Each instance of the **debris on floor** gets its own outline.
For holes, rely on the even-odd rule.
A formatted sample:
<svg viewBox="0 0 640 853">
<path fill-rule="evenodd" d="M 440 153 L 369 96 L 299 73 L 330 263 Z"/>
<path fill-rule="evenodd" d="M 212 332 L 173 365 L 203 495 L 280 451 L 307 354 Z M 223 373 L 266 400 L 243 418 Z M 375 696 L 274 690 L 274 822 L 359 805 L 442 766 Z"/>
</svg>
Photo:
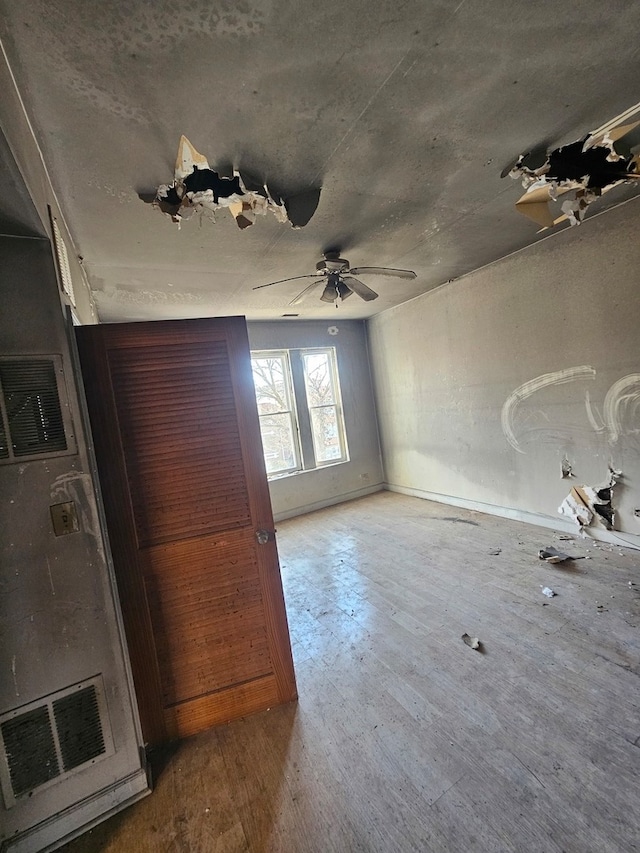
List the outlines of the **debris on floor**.
<svg viewBox="0 0 640 853">
<path fill-rule="evenodd" d="M 441 517 L 440 520 L 445 521 L 456 523 L 462 523 L 474 526 L 480 526 L 478 522 L 468 519 L 457 517 L 452 517 L 446 516 L 448 517 Z"/>
<path fill-rule="evenodd" d="M 558 550 L 554 546 L 549 546 L 546 548 L 538 550 L 538 558 L 552 564 L 560 563 L 569 560 L 573 560 L 582 559 L 582 557 L 574 557 Z"/>
<path fill-rule="evenodd" d="M 542 590 L 542 594 L 549 598 L 551 598 L 557 595 L 557 594 L 552 588 L 548 587 L 543 587 Z"/>
<path fill-rule="evenodd" d="M 465 633 L 461 637 L 465 644 L 471 648 L 475 650 L 481 650 L 482 645 L 480 640 L 476 637 L 471 637 L 469 634 Z"/>
<path fill-rule="evenodd" d="M 263 215 L 270 211 L 282 223 L 288 222 L 297 229 L 307 224 L 315 212 L 320 199 L 320 188 L 310 188 L 283 199 L 264 184 L 235 169 L 232 177 L 226 177 L 211 169 L 207 159 L 194 148 L 184 135 L 180 138 L 173 183 L 159 186 L 154 193 L 139 193 L 140 200 L 153 205 L 179 225 L 181 221 L 195 214 L 205 214 L 214 222 L 216 210 L 227 208 L 241 230 L 254 224 L 256 215 Z"/>
<path fill-rule="evenodd" d="M 596 520 L 603 524 L 609 530 L 613 529 L 615 513 L 612 503 L 613 490 L 618 480 L 622 477 L 622 473 L 610 467 L 608 480 L 597 486 L 582 485 L 573 487 L 558 509 L 559 513 L 567 516 L 577 524 L 581 530 Z"/>
<path fill-rule="evenodd" d="M 496 555 L 496 556 L 501 554 L 501 548 L 496 548 L 488 551 L 488 554 L 491 555 Z"/>
<path fill-rule="evenodd" d="M 634 181 L 640 179 L 640 155 L 630 153 L 630 136 L 640 123 L 636 122 L 602 131 L 594 131 L 578 141 L 557 148 L 542 156 L 539 149 L 521 155 L 501 173 L 501 177 L 508 175 L 512 178 L 521 181 L 526 191 L 515 204 L 517 210 L 545 229 L 567 220 L 572 225 L 580 224 L 589 205 L 603 194 L 620 183 Z M 556 203 L 562 195 L 567 197 L 560 203 L 560 210 L 552 211 L 551 203 Z"/>
</svg>

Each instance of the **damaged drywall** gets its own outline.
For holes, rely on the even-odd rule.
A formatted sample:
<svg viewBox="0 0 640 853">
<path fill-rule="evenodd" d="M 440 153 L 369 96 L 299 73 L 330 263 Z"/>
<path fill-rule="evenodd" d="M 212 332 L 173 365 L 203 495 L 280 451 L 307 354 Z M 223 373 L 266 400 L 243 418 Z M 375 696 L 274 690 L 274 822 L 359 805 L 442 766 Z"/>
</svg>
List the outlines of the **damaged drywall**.
<svg viewBox="0 0 640 853">
<path fill-rule="evenodd" d="M 253 225 L 257 215 L 264 215 L 270 211 L 282 224 L 287 222 L 296 228 L 304 227 L 313 216 L 318 206 L 321 189 L 316 187 L 282 198 L 277 194 L 269 191 L 266 185 L 251 178 L 246 174 L 235 171 L 233 177 L 224 177 L 211 168 L 206 158 L 196 150 L 184 135 L 180 138 L 172 184 L 161 184 L 154 193 L 139 193 L 141 200 L 151 204 L 178 224 L 195 214 L 205 215 L 214 221 L 216 211 L 227 208 L 241 230 Z"/>
<path fill-rule="evenodd" d="M 516 203 L 515 209 L 546 229 L 566 220 L 572 225 L 577 225 L 582 221 L 589 205 L 603 194 L 621 182 L 640 180 L 640 154 L 633 154 L 628 146 L 628 135 L 639 126 L 640 122 L 630 124 L 622 125 L 605 132 L 594 132 L 577 141 L 553 150 L 547 155 L 542 164 L 538 165 L 539 152 L 533 151 L 519 156 L 515 163 L 503 171 L 502 175 L 521 181 L 526 191 Z M 552 205 L 559 201 L 559 210 L 554 211 Z"/>
<path fill-rule="evenodd" d="M 621 472 L 609 467 L 609 477 L 605 482 L 597 486 L 583 485 L 573 487 L 558 509 L 559 513 L 568 517 L 577 524 L 581 530 L 595 521 L 603 524 L 606 529 L 610 530 L 614 528 L 615 512 L 612 502 L 613 491 L 616 484 L 622 476 Z"/>
</svg>

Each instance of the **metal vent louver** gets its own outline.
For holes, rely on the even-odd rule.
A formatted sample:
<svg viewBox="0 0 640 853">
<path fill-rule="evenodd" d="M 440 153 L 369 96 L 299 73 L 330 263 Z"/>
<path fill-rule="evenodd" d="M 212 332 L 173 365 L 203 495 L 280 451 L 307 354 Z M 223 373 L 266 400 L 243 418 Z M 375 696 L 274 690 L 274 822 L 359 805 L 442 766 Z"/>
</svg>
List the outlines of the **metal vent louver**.
<svg viewBox="0 0 640 853">
<path fill-rule="evenodd" d="M 47 706 L 42 706 L 3 723 L 1 727 L 13 793 L 16 797 L 37 787 L 60 774 L 49 713 Z"/>
<path fill-rule="evenodd" d="M 67 451 L 67 442 L 59 396 L 56 366 L 53 359 L 33 359 L 15 360 L 0 361 L 0 387 L 2 399 L 3 421 L 0 437 L 0 458 L 17 458 L 39 454 Z"/>
<path fill-rule="evenodd" d="M 0 420 L 0 458 L 5 459 L 9 459 L 9 451 L 6 430 L 5 432 L 4 424 L 2 420 Z"/>
<path fill-rule="evenodd" d="M 82 764 L 103 753 L 105 748 L 95 687 L 92 686 L 53 702 L 54 716 L 64 771 L 67 771 Z"/>
<path fill-rule="evenodd" d="M 55 249 L 59 272 L 63 291 L 69 299 L 71 305 L 75 307 L 76 303 L 73 285 L 73 281 L 70 269 L 66 244 L 63 240 L 57 220 L 52 216 L 51 218 Z"/>
<path fill-rule="evenodd" d="M 19 797 L 30 794 L 53 780 L 61 780 L 75 770 L 113 752 L 113 746 L 107 719 L 101 678 L 98 676 L 91 681 L 69 688 L 31 705 L 25 711 L 16 711 L 4 716 L 0 728 L 3 761 L 0 767 L 0 779 L 7 807 L 12 806 Z"/>
</svg>

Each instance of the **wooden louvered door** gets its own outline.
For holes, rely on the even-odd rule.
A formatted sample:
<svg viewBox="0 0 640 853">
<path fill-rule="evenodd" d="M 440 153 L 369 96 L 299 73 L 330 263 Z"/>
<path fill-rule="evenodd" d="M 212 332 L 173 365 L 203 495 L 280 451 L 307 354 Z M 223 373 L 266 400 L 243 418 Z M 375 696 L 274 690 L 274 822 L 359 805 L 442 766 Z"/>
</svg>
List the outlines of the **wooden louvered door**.
<svg viewBox="0 0 640 853">
<path fill-rule="evenodd" d="M 91 326 L 78 329 L 78 343 L 113 556 L 145 738 L 151 744 L 194 733 L 208 727 L 297 697 L 251 371 L 249 346 L 243 317 Z"/>
</svg>

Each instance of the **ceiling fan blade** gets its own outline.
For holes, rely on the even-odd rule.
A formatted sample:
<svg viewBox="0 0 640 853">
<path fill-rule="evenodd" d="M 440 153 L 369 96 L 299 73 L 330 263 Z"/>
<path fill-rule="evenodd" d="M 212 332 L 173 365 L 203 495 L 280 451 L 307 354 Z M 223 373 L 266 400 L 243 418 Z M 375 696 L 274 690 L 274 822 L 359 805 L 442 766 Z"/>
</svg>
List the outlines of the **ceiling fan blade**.
<svg viewBox="0 0 640 853">
<path fill-rule="evenodd" d="M 408 279 L 414 279 L 417 277 L 415 271 L 407 270 L 376 267 L 357 267 L 350 269 L 350 273 L 355 275 L 364 274 L 373 274 Z"/>
<path fill-rule="evenodd" d="M 324 283 L 324 279 L 317 279 L 302 290 L 294 299 L 289 302 L 289 305 L 292 306 L 296 305 L 302 302 L 305 296 L 313 289 L 318 285 Z"/>
<path fill-rule="evenodd" d="M 276 281 L 254 287 L 251 289 L 255 290 L 271 286 L 275 284 L 296 280 L 307 278 L 316 278 L 317 274 L 310 274 L 306 275 L 303 275 Z"/>
<path fill-rule="evenodd" d="M 351 290 L 366 301 L 371 301 L 378 298 L 378 294 L 363 283 L 357 279 L 350 276 L 346 276 L 341 279 L 347 286 Z"/>
</svg>

